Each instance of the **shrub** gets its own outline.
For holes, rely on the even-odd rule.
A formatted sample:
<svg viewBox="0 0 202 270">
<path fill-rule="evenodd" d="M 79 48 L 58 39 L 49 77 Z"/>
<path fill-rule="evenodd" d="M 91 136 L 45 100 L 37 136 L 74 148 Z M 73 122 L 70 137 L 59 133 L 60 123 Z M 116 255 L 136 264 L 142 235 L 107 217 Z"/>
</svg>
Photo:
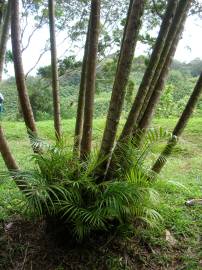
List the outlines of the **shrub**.
<svg viewBox="0 0 202 270">
<path fill-rule="evenodd" d="M 64 138 L 53 146 L 40 141 L 34 142 L 34 145 L 43 144 L 44 152 L 39 154 L 34 154 L 35 168 L 31 171 L 27 171 L 15 173 L 14 177 L 19 177 L 21 180 L 21 186 L 26 199 L 27 205 L 29 210 L 38 216 L 42 216 L 48 219 L 60 219 L 63 225 L 66 229 L 76 240 L 81 241 L 93 233 L 102 231 L 107 232 L 117 231 L 125 233 L 135 229 L 135 225 L 137 221 L 149 224 L 154 224 L 161 217 L 155 210 L 155 204 L 157 201 L 158 195 L 152 186 L 152 182 L 148 180 L 142 165 L 142 159 L 146 152 L 144 148 L 144 154 L 137 152 L 136 157 L 132 156 L 130 166 L 125 170 L 119 170 L 114 179 L 106 179 L 100 184 L 93 173 L 102 160 L 98 160 L 97 154 L 93 153 L 89 158 L 82 162 L 79 160 L 75 159 Z"/>
<path fill-rule="evenodd" d="M 33 138 L 32 143 L 34 147 L 39 147 L 44 151 L 33 155 L 34 165 L 33 170 L 16 172 L 8 172 L 17 181 L 24 197 L 24 202 L 29 214 L 45 218 L 48 224 L 54 224 L 51 232 L 57 231 L 58 227 L 67 235 L 78 241 L 81 241 L 92 235 L 103 233 L 128 235 L 128 233 L 134 232 L 138 225 L 142 224 L 155 225 L 161 217 L 156 210 L 158 200 L 158 194 L 153 187 L 147 166 L 151 158 L 154 143 L 172 136 L 161 128 L 159 130 L 155 129 L 149 130 L 144 137 L 144 141 L 138 150 L 134 141 L 120 144 L 118 155 L 114 156 L 114 164 L 116 168 L 116 172 L 111 176 L 106 175 L 104 181 L 100 182 L 95 173 L 104 159 L 98 159 L 96 151 L 83 161 L 75 158 L 65 139 L 58 140 L 53 146 L 39 139 Z M 3 180 L 4 173 L 1 173 L 1 180 Z M 6 179 L 8 179 L 8 173 L 6 173 Z"/>
</svg>

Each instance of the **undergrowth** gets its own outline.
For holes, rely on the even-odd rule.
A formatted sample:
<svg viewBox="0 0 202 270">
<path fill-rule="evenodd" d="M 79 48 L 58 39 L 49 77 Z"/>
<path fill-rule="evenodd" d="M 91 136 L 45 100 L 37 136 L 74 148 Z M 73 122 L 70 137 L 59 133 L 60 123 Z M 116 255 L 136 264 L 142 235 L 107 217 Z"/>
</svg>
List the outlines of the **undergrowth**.
<svg viewBox="0 0 202 270">
<path fill-rule="evenodd" d="M 42 153 L 33 155 L 34 167 L 32 170 L 16 172 L 12 172 L 14 179 L 20 179 L 20 187 L 25 198 L 26 204 L 26 209 L 34 215 L 44 217 L 52 222 L 54 218 L 61 221 L 62 226 L 78 241 L 82 241 L 93 233 L 98 232 L 111 232 L 125 235 L 134 231 L 137 225 L 142 223 L 153 226 L 162 218 L 156 210 L 156 205 L 159 200 L 158 194 L 153 187 L 153 183 L 148 178 L 148 172 L 143 164 L 146 158 L 151 152 L 151 146 L 154 142 L 162 139 L 169 135 L 161 129 L 149 131 L 140 150 L 137 150 L 132 141 L 122 146 L 122 153 L 119 158 L 120 162 L 117 167 L 117 172 L 113 179 L 105 179 L 101 182 L 97 181 L 94 173 L 96 169 L 103 161 L 98 159 L 98 155 L 96 151 L 83 161 L 75 158 L 64 138 L 52 145 L 40 140 L 33 140 L 33 146 L 43 148 Z M 123 167 L 123 158 L 127 166 Z"/>
</svg>

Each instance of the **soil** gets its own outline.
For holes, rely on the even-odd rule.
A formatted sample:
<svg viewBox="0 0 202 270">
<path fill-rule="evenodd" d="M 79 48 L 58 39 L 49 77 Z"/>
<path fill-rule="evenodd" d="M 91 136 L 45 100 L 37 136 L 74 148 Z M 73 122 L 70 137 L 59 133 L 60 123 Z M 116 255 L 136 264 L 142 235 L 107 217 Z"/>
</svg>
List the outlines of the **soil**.
<svg viewBox="0 0 202 270">
<path fill-rule="evenodd" d="M 46 225 L 43 220 L 31 221 L 24 220 L 17 216 L 16 218 L 9 221 L 0 223 L 0 270 L 64 270 L 68 269 L 73 270 L 106 270 L 132 269 L 136 270 L 147 269 L 151 270 L 170 269 L 177 269 L 178 262 L 175 255 L 171 261 L 167 265 L 164 261 L 162 264 L 156 261 L 156 257 L 159 251 L 157 247 L 155 251 L 148 245 L 136 239 L 132 239 L 125 241 L 115 238 L 98 237 L 79 245 L 72 245 L 71 241 L 65 240 L 66 245 L 57 243 L 53 239 L 51 235 L 46 232 Z M 172 252 L 165 248 L 165 253 Z"/>
</svg>

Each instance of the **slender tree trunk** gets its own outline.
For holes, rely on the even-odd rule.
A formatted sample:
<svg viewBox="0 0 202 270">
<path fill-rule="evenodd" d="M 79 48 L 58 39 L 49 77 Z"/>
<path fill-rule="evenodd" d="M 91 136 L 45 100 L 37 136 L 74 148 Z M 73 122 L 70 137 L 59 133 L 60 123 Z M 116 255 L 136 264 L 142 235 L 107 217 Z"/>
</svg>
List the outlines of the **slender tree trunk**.
<svg viewBox="0 0 202 270">
<path fill-rule="evenodd" d="M 165 84 L 169 71 L 169 69 L 176 51 L 179 40 L 184 29 L 184 25 L 186 21 L 187 16 L 190 5 L 187 5 L 182 18 L 179 24 L 177 33 L 176 33 L 168 54 L 163 67 L 162 66 L 161 72 L 157 81 L 154 88 L 151 89 L 152 93 L 152 94 L 148 102 L 146 100 L 147 106 L 141 119 L 138 124 L 138 129 L 137 127 L 134 131 L 134 135 L 136 138 L 136 142 L 138 146 L 141 142 L 147 129 L 150 125 L 155 111 L 156 107 L 157 106 L 163 91 Z M 140 134 L 141 136 L 138 135 Z"/>
<path fill-rule="evenodd" d="M 8 170 L 12 170 L 17 171 L 19 168 L 13 156 L 12 155 L 6 139 L 2 128 L 0 124 L 0 151 L 5 164 L 8 169 Z"/>
<path fill-rule="evenodd" d="M 17 187 L 22 191 L 25 189 L 25 184 L 24 180 L 16 176 L 15 173 L 19 171 L 19 169 L 18 165 L 13 157 L 11 152 L 1 126 L 0 124 L 0 151 L 5 164 L 7 168 L 10 173 L 10 175 L 15 182 Z"/>
<path fill-rule="evenodd" d="M 23 192 L 26 188 L 25 182 L 22 178 L 17 176 L 16 173 L 20 170 L 17 163 L 14 158 L 11 152 L 2 128 L 1 123 L 0 125 L 0 152 L 4 161 L 5 164 L 9 172 L 11 177 L 15 182 L 16 186 Z"/>
<path fill-rule="evenodd" d="M 7 43 L 9 36 L 10 25 L 11 11 L 11 0 L 9 0 L 7 4 L 5 18 L 3 24 L 1 36 L 0 47 L 0 81 L 2 80 L 3 70 L 4 63 L 5 61 L 6 53 Z"/>
<path fill-rule="evenodd" d="M 10 150 L 8 143 L 4 134 L 3 129 L 0 122 L 0 152 L 1 154 L 5 164 L 12 178 L 15 182 L 18 188 L 22 191 L 25 189 L 24 180 L 18 177 L 13 173 L 19 171 L 19 168 L 17 163 Z M 11 10 L 11 0 L 8 1 L 8 2 L 5 19 L 3 28 L 2 37 L 0 38 L 4 40 L 3 41 L 1 40 L 1 45 L 0 49 L 2 54 L 6 51 L 6 43 L 9 30 L 10 20 L 10 16 L 9 14 Z M 3 67 L 4 61 L 2 61 L 2 65 L 1 67 L 3 71 Z M 2 80 L 2 75 L 0 78 L 0 83 Z M 1 5 L 1 1 L 0 3 Z"/>
<path fill-rule="evenodd" d="M 52 88 L 53 98 L 54 118 L 54 124 L 56 135 L 58 139 L 61 137 L 61 119 L 60 106 L 59 87 L 59 80 L 57 62 L 57 52 L 56 43 L 55 24 L 55 0 L 50 0 L 48 1 L 49 15 L 49 21 L 50 35 L 51 55 L 51 59 L 52 79 Z"/>
<path fill-rule="evenodd" d="M 9 0 L 7 5 L 5 18 L 3 24 L 2 30 L 1 32 L 0 51 L 0 83 L 2 80 L 3 66 L 4 64 L 6 49 L 7 42 L 9 33 L 10 21 L 10 11 L 11 11 L 10 7 L 11 1 Z M 11 152 L 2 128 L 2 127 L 0 122 L 0 152 L 4 161 L 5 164 L 8 170 L 16 171 L 20 169 L 19 168 Z M 3 20 L 3 16 L 4 2 L 6 1 L 1 1 L 0 4 L 0 25 Z"/>
<path fill-rule="evenodd" d="M 0 0 L 0 28 L 1 28 L 3 21 L 4 14 L 5 0 Z"/>
<path fill-rule="evenodd" d="M 10 17 L 10 1 L 8 1 L 5 18 L 2 29 L 1 33 L 0 50 L 0 83 L 2 80 L 3 66 L 4 64 L 6 49 L 7 42 L 9 33 Z M 1 124 L 0 125 L 0 151 L 5 164 L 8 170 L 18 170 L 19 168 L 11 152 L 3 131 Z M 1 17 L 0 20 L 2 23 L 3 19 L 3 9 L 4 1 L 1 1 L 0 3 L 1 7 L 0 16 Z"/>
<path fill-rule="evenodd" d="M 142 139 L 144 138 L 143 134 L 147 129 L 150 125 L 157 105 L 159 101 L 164 88 L 169 71 L 169 69 L 176 51 L 180 36 L 182 32 L 181 29 L 180 30 L 174 41 L 166 60 L 166 61 L 163 68 L 162 67 L 161 73 L 153 91 L 153 93 L 148 103 L 144 113 L 141 119 L 138 124 L 138 127 L 134 129 L 134 136 L 140 134 L 142 135 L 138 137 L 139 144 Z"/>
<path fill-rule="evenodd" d="M 180 0 L 177 10 L 173 19 L 173 21 L 171 16 L 170 19 L 172 22 L 169 31 L 165 37 L 162 39 L 164 40 L 163 44 L 164 44 L 163 48 L 162 48 L 158 50 L 156 48 L 157 51 L 161 51 L 161 53 L 157 56 L 158 60 L 156 64 L 155 65 L 155 72 L 151 71 L 149 66 L 150 71 L 146 71 L 153 76 L 149 76 L 150 79 L 145 79 L 148 77 L 143 78 L 143 81 L 139 89 L 126 122 L 119 140 L 122 140 L 132 135 L 133 129 L 137 124 L 137 121 L 145 102 L 146 102 L 145 98 L 149 96 L 151 96 L 151 92 L 157 81 L 159 77 L 161 71 L 163 67 L 171 46 L 172 46 L 173 40 L 175 36 L 178 29 L 179 24 L 187 7 L 190 2 L 190 0 Z M 162 29 L 162 37 L 164 31 Z M 156 40 L 160 43 L 160 39 Z M 154 55 L 152 58 L 156 59 L 155 58 Z M 146 87 L 143 87 L 145 83 Z M 152 61 L 150 65 L 152 66 Z M 156 43 L 156 47 L 158 48 L 157 45 Z M 162 27 L 164 24 L 163 22 Z M 166 33 L 168 30 L 167 28 Z M 160 48 L 160 44 L 159 47 Z"/>
<path fill-rule="evenodd" d="M 127 14 L 126 19 L 126 20 L 125 24 L 122 38 L 121 43 L 120 54 L 123 49 L 123 45 L 124 43 L 123 41 L 125 40 L 126 34 L 126 29 L 128 28 L 129 18 L 130 20 L 130 16 L 132 9 L 132 5 L 133 7 L 134 0 L 130 0 Z M 119 65 L 120 57 L 119 57 L 118 61 L 117 66 Z"/>
<path fill-rule="evenodd" d="M 107 120 L 103 136 L 100 152 L 102 156 L 108 156 L 112 151 L 114 144 L 120 118 L 123 106 L 126 87 L 130 73 L 132 63 L 135 49 L 138 38 L 139 32 L 142 22 L 142 17 L 144 9 L 145 1 L 139 0 L 134 0 L 131 6 L 131 12 L 128 12 L 128 16 L 126 25 L 125 29 L 124 38 L 122 42 L 121 50 L 117 67 L 115 79 L 113 87 L 111 99 L 109 108 L 108 113 Z"/>
<path fill-rule="evenodd" d="M 87 63 L 88 51 L 89 43 L 90 23 L 91 19 L 90 17 L 89 22 L 88 29 L 86 37 L 86 41 L 84 50 L 84 54 L 83 58 L 81 74 L 80 86 L 79 93 L 77 111 L 76 123 L 75 128 L 74 147 L 74 152 L 78 158 L 79 157 L 80 157 L 81 142 L 83 133 L 84 113 L 85 98 L 86 86 L 86 77 Z"/>
<path fill-rule="evenodd" d="M 100 0 L 91 0 L 91 14 L 90 25 L 89 38 L 88 55 L 87 59 L 86 82 L 86 88 L 84 112 L 83 134 L 81 144 L 81 157 L 85 157 L 90 154 L 92 145 L 92 129 L 93 121 L 94 99 L 95 90 L 96 74 L 96 67 L 98 47 L 98 43 L 100 24 Z"/>
<path fill-rule="evenodd" d="M 179 138 L 184 130 L 193 112 L 202 93 L 202 72 L 193 92 L 183 112 L 174 129 L 172 134 L 173 134 L 172 138 L 169 140 L 165 148 L 153 166 L 152 169 L 155 173 L 160 173 L 161 170 L 165 164 L 167 160 L 167 159 L 171 154 L 173 149 L 177 143 L 177 138 Z"/>
<path fill-rule="evenodd" d="M 37 135 L 37 131 L 35 123 L 34 117 L 29 98 L 25 82 L 24 72 L 23 67 L 21 51 L 20 40 L 20 29 L 19 0 L 16 0 L 11 2 L 11 35 L 12 45 L 13 57 L 15 73 L 16 82 L 18 93 L 19 99 L 21 106 L 24 119 L 28 132 L 29 134 L 30 130 L 34 135 Z"/>
<path fill-rule="evenodd" d="M 160 88 L 159 85 L 160 83 L 157 81 L 163 79 L 161 80 L 165 81 L 164 77 L 168 77 L 167 76 L 169 69 L 169 67 L 172 61 L 173 60 L 169 60 L 169 58 L 174 57 L 175 52 L 181 35 L 183 31 L 188 12 L 191 5 L 191 1 L 186 2 L 184 0 L 180 2 L 174 19 L 173 24 L 168 35 L 168 36 L 164 50 L 163 50 L 161 58 L 158 66 L 157 67 L 157 71 L 154 76 L 147 94 L 144 101 L 142 108 L 137 121 L 137 126 L 140 121 L 142 121 L 143 116 L 148 106 L 148 104 L 152 95 L 156 88 L 159 88 L 159 93 L 161 93 L 164 85 L 164 82 Z M 168 65 L 167 69 L 166 65 Z"/>
</svg>

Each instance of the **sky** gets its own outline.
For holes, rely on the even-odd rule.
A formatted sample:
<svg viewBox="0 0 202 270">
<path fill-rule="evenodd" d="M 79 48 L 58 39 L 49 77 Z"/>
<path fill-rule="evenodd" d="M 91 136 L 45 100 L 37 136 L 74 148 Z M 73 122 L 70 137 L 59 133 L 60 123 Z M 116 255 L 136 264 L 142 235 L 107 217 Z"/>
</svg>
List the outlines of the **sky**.
<svg viewBox="0 0 202 270">
<path fill-rule="evenodd" d="M 202 20 L 201 20 L 197 17 L 192 17 L 190 16 L 187 20 L 183 37 L 178 46 L 175 58 L 181 61 L 188 62 L 196 58 L 201 58 L 202 60 L 202 38 L 201 40 L 202 34 Z"/>
<path fill-rule="evenodd" d="M 195 16 L 188 17 L 183 35 L 183 37 L 179 43 L 175 56 L 175 60 L 176 59 L 182 62 L 189 62 L 196 58 L 202 58 L 202 20 Z M 23 61 L 25 74 L 34 66 L 49 36 L 48 26 L 35 33 L 30 45 L 23 53 Z M 80 49 L 75 50 L 71 51 L 71 42 L 67 40 L 63 43 L 64 37 L 64 32 L 57 36 L 57 42 L 58 58 L 62 58 L 67 50 L 69 55 L 76 54 L 78 59 L 82 57 L 82 50 Z M 35 69 L 31 73 L 31 75 L 36 75 L 37 69 L 41 66 L 50 65 L 50 52 L 48 51 L 41 59 L 39 63 Z M 142 44 L 137 44 L 135 55 L 137 56 L 144 53 L 146 49 Z M 4 74 L 4 78 L 15 75 L 12 63 L 8 67 L 8 73 Z M 30 25 L 24 40 L 24 44 L 25 44 L 31 30 L 34 22 L 30 21 Z M 11 48 L 11 45 L 9 41 L 8 47 Z"/>
</svg>

